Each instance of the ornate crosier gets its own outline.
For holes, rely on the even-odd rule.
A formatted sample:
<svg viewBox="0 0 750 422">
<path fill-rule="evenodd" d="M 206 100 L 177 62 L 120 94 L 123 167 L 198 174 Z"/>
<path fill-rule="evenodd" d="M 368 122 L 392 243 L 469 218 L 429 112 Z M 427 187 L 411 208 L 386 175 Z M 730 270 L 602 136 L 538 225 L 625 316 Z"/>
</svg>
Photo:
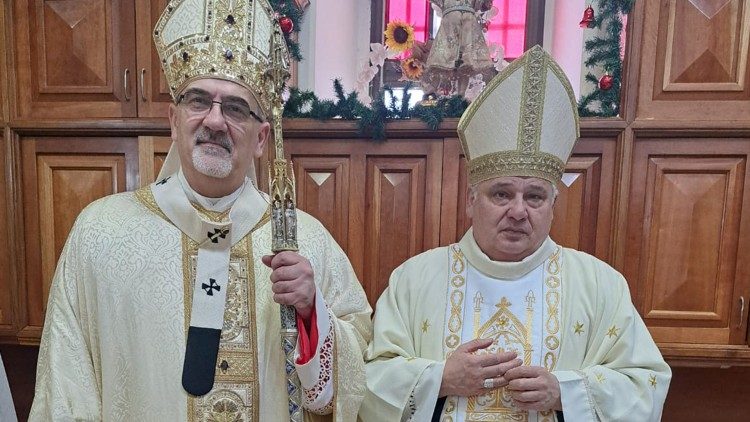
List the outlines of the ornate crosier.
<svg viewBox="0 0 750 422">
<path fill-rule="evenodd" d="M 293 171 L 285 159 L 283 147 L 282 120 L 283 107 L 282 96 L 286 81 L 290 76 L 288 69 L 288 58 L 284 46 L 285 40 L 277 25 L 272 36 L 272 67 L 266 72 L 266 79 L 273 93 L 271 107 L 275 152 L 273 166 L 269 168 L 272 226 L 272 242 L 271 249 L 274 254 L 284 251 L 298 251 L 297 232 L 297 220 L 295 200 L 295 187 Z M 288 305 L 280 305 L 282 349 L 285 355 L 285 365 L 290 421 L 303 422 L 301 387 L 294 360 L 294 352 L 298 336 L 295 307 Z"/>
</svg>

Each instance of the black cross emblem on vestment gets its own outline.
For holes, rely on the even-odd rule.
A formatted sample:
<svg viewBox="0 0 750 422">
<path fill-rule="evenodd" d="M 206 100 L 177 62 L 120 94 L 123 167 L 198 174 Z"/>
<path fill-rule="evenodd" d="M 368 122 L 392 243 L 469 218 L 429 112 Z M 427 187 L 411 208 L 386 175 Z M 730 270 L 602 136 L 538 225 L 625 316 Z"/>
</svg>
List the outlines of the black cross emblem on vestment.
<svg viewBox="0 0 750 422">
<path fill-rule="evenodd" d="M 220 291 L 221 287 L 221 286 L 217 284 L 215 279 L 211 278 L 209 280 L 210 284 L 202 283 L 202 289 L 206 290 L 207 295 L 212 296 L 213 296 L 213 290 Z"/>
<path fill-rule="evenodd" d="M 207 234 L 209 241 L 210 239 L 212 243 L 218 243 L 219 237 L 223 239 L 225 238 L 228 233 L 229 229 L 220 229 L 216 228 L 215 230 L 214 228 L 214 233 L 208 232 Z"/>
<path fill-rule="evenodd" d="M 172 177 L 170 176 L 167 177 L 156 183 L 156 185 L 162 185 L 166 184 L 166 182 Z"/>
</svg>

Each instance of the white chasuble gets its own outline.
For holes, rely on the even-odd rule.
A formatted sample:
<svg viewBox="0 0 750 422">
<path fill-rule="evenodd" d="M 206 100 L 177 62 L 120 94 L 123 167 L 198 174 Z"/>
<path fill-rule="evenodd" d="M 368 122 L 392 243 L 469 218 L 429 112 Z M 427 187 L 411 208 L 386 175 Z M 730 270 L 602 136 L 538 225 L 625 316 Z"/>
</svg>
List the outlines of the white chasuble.
<svg viewBox="0 0 750 422">
<path fill-rule="evenodd" d="M 393 271 L 388 286 L 379 299 L 376 308 L 373 338 L 365 355 L 368 392 L 359 415 L 365 422 L 390 421 L 459 421 L 554 420 L 554 412 L 516 412 L 502 388 L 477 397 L 445 397 L 438 401 L 446 359 L 459 345 L 478 337 L 489 337 L 496 341 L 489 350 L 516 350 L 524 364 L 545 367 L 559 380 L 563 413 L 566 420 L 580 422 L 615 421 L 659 421 L 672 374 L 630 300 L 629 289 L 623 277 L 604 262 L 584 253 L 558 246 L 549 238 L 530 256 L 519 262 L 496 262 L 486 256 L 477 245 L 471 228 L 458 244 L 429 250 L 408 260 Z"/>
<path fill-rule="evenodd" d="M 499 280 L 484 274 L 467 262 L 458 245 L 452 245 L 450 257 L 451 281 L 447 296 L 452 306 L 447 307 L 445 334 L 446 354 L 455 350 L 454 344 L 462 344 L 477 338 L 492 339 L 494 343 L 477 354 L 514 351 L 525 366 L 542 366 L 552 371 L 556 362 L 559 349 L 560 286 L 559 277 L 559 248 L 543 263 L 516 280 Z M 516 409 L 508 391 L 504 388 L 490 390 L 481 396 L 463 397 L 451 397 L 447 399 L 442 417 L 458 422 L 501 421 L 553 421 L 552 412 L 527 412 Z M 460 330 L 460 340 L 456 339 Z"/>
<path fill-rule="evenodd" d="M 51 288 L 39 357 L 35 395 L 30 421 L 82 420 L 91 421 L 289 421 L 283 353 L 281 349 L 279 306 L 272 299 L 270 269 L 261 263 L 261 256 L 270 254 L 271 232 L 266 214 L 260 213 L 247 234 L 231 246 L 225 312 L 214 386 L 208 394 L 195 398 L 184 391 L 181 381 L 199 244 L 179 230 L 159 208 L 148 186 L 136 192 L 117 194 L 93 202 L 80 214 L 63 249 Z M 370 306 L 346 256 L 323 226 L 309 215 L 299 211 L 299 253 L 309 259 L 315 275 L 317 325 L 320 335 L 313 359 L 297 367 L 305 393 L 305 408 L 333 413 L 325 416 L 305 412 L 305 420 L 353 421 L 365 393 L 362 353 L 370 336 Z M 202 219 L 222 220 L 223 214 L 199 209 Z M 247 200 L 246 192 L 237 197 L 237 202 Z M 232 221 L 233 229 L 241 222 Z"/>
</svg>

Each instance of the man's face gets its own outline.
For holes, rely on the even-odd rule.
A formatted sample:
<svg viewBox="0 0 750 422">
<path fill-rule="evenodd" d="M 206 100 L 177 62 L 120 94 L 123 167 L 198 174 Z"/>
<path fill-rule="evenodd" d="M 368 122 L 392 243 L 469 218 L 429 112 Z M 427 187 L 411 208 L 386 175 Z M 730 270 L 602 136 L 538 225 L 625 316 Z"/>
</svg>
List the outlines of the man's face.
<svg viewBox="0 0 750 422">
<path fill-rule="evenodd" d="M 479 247 L 492 259 L 498 261 L 519 261 L 532 254 L 543 242 L 549 234 L 553 217 L 554 192 L 550 181 L 532 177 L 500 177 L 482 182 L 470 188 L 467 206 L 467 215 L 472 219 L 473 233 Z"/>
<path fill-rule="evenodd" d="M 216 79 L 200 79 L 189 84 L 182 92 L 179 103 L 170 107 L 170 120 L 172 132 L 172 138 L 177 144 L 182 168 L 188 178 L 196 173 L 234 183 L 243 179 L 251 165 L 253 159 L 261 156 L 271 127 L 268 122 L 260 123 L 255 116 L 260 115 L 259 108 L 249 90 L 233 82 Z"/>
</svg>

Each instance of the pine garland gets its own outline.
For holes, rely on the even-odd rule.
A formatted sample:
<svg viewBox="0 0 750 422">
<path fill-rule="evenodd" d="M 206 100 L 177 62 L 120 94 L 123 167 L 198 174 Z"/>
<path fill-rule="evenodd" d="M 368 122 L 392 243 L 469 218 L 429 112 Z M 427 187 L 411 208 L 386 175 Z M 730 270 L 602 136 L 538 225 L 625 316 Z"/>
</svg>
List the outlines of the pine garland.
<svg viewBox="0 0 750 422">
<path fill-rule="evenodd" d="M 358 120 L 358 129 L 360 134 L 369 136 L 374 140 L 381 141 L 387 139 L 386 126 L 386 120 L 417 118 L 425 122 L 431 130 L 437 130 L 441 122 L 446 118 L 456 118 L 461 116 L 464 110 L 468 107 L 468 103 L 462 96 L 456 95 L 449 97 L 440 98 L 434 106 L 427 106 L 419 104 L 414 107 L 409 106 L 411 94 L 409 92 L 410 84 L 405 85 L 403 98 L 399 101 L 393 94 L 393 90 L 387 86 L 383 87 L 373 99 L 369 107 L 360 101 L 357 93 L 353 91 L 346 95 L 340 80 L 334 80 L 335 100 L 320 100 L 312 91 L 301 91 L 297 88 L 290 88 L 290 95 L 285 104 L 283 116 L 289 118 L 311 118 L 322 120 L 337 118 L 348 120 Z M 386 94 L 390 95 L 390 101 L 386 105 Z"/>
<path fill-rule="evenodd" d="M 268 0 L 273 9 L 280 17 L 285 16 L 291 19 L 293 23 L 293 29 L 291 34 L 284 34 L 290 54 L 295 60 L 300 61 L 302 60 L 299 43 L 294 40 L 298 37 L 292 36 L 299 33 L 302 27 L 302 21 L 304 12 L 299 8 L 294 0 Z"/>
<path fill-rule="evenodd" d="M 589 54 L 585 64 L 589 68 L 600 67 L 614 79 L 611 89 L 605 90 L 599 88 L 599 77 L 590 72 L 585 76 L 585 80 L 595 85 L 594 90 L 580 99 L 578 105 L 580 116 L 591 116 L 610 117 L 617 116 L 619 112 L 620 95 L 622 83 L 621 36 L 623 28 L 622 15 L 628 15 L 635 0 L 597 0 L 598 8 L 590 28 L 606 28 L 606 34 L 602 36 L 597 36 L 585 43 L 585 51 Z"/>
</svg>

